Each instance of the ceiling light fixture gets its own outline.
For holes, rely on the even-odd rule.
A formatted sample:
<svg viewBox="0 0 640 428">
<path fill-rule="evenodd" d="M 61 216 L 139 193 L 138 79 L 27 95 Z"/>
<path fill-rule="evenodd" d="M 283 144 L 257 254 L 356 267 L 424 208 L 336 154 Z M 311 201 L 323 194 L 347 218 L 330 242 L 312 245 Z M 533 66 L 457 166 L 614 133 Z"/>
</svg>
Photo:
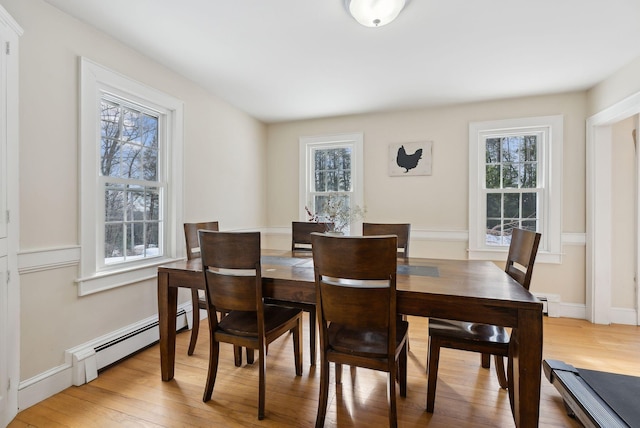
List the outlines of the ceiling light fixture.
<svg viewBox="0 0 640 428">
<path fill-rule="evenodd" d="M 345 0 L 345 4 L 351 15 L 361 24 L 368 27 L 379 27 L 387 24 L 393 21 L 399 14 L 405 6 L 405 0 Z"/>
</svg>

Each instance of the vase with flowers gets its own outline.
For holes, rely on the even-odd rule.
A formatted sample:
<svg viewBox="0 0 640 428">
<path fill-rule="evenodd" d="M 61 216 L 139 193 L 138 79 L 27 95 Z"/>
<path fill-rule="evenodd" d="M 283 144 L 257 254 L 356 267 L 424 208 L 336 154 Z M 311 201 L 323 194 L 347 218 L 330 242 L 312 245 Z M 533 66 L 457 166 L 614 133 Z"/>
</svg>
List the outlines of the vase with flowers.
<svg viewBox="0 0 640 428">
<path fill-rule="evenodd" d="M 310 209 L 305 205 L 305 209 L 311 222 L 324 222 L 333 227 L 325 232 L 329 234 L 343 235 L 352 222 L 362 220 L 366 214 L 366 210 L 356 205 L 352 207 L 348 196 L 340 193 L 329 193 L 317 198 L 316 213 L 312 213 Z"/>
</svg>

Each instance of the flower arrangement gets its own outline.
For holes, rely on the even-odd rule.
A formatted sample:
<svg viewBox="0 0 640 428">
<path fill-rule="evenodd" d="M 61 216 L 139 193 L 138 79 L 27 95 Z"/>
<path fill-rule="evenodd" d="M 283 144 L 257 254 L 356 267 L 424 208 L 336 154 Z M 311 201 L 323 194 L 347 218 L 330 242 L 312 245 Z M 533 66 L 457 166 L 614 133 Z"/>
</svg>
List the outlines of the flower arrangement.
<svg viewBox="0 0 640 428">
<path fill-rule="evenodd" d="M 367 211 L 358 206 L 351 207 L 348 202 L 348 197 L 338 193 L 329 193 L 324 199 L 323 203 L 319 210 L 314 215 L 306 205 L 305 208 L 311 222 L 324 222 L 329 224 L 333 224 L 333 229 L 326 232 L 340 233 L 344 233 L 345 229 L 354 221 L 363 219 Z"/>
</svg>

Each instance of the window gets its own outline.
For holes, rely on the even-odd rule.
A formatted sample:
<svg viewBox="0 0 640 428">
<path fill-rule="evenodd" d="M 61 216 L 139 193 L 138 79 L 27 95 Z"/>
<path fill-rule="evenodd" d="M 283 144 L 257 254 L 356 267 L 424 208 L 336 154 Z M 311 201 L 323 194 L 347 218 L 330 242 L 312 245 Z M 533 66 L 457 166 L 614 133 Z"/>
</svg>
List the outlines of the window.
<svg viewBox="0 0 640 428">
<path fill-rule="evenodd" d="M 81 274 L 78 281 L 80 296 L 156 277 L 156 266 L 179 257 L 182 253 L 181 223 L 182 167 L 182 128 L 183 106 L 181 101 L 134 81 L 82 58 L 81 63 L 81 106 L 80 110 L 81 194 Z"/>
<path fill-rule="evenodd" d="M 506 253 L 510 243 L 512 228 L 521 228 L 540 232 L 542 236 L 539 259 L 559 262 L 561 239 L 561 193 L 563 123 L 562 116 L 542 117 L 471 123 L 469 127 L 470 160 L 469 167 L 470 174 L 469 233 L 470 259 L 494 259 L 499 253 Z"/>
<path fill-rule="evenodd" d="M 314 137 L 300 137 L 300 220 L 309 220 L 305 207 L 312 213 L 319 214 L 320 218 L 326 215 L 323 211 L 329 201 L 353 208 L 363 206 L 363 170 L 362 166 L 363 138 L 362 133 Z M 344 232 L 349 233 L 349 224 Z"/>
</svg>

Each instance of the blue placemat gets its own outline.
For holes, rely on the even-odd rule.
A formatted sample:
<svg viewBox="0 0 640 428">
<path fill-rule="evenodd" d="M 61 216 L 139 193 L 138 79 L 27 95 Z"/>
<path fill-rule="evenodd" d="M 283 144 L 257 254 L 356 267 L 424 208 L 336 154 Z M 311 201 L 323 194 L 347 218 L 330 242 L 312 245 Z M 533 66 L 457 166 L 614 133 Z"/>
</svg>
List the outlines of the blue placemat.
<svg viewBox="0 0 640 428">
<path fill-rule="evenodd" d="M 419 266 L 401 265 L 397 265 L 397 273 L 405 275 L 427 276 L 434 277 L 439 277 L 439 272 L 437 267 L 429 266 Z"/>
</svg>

